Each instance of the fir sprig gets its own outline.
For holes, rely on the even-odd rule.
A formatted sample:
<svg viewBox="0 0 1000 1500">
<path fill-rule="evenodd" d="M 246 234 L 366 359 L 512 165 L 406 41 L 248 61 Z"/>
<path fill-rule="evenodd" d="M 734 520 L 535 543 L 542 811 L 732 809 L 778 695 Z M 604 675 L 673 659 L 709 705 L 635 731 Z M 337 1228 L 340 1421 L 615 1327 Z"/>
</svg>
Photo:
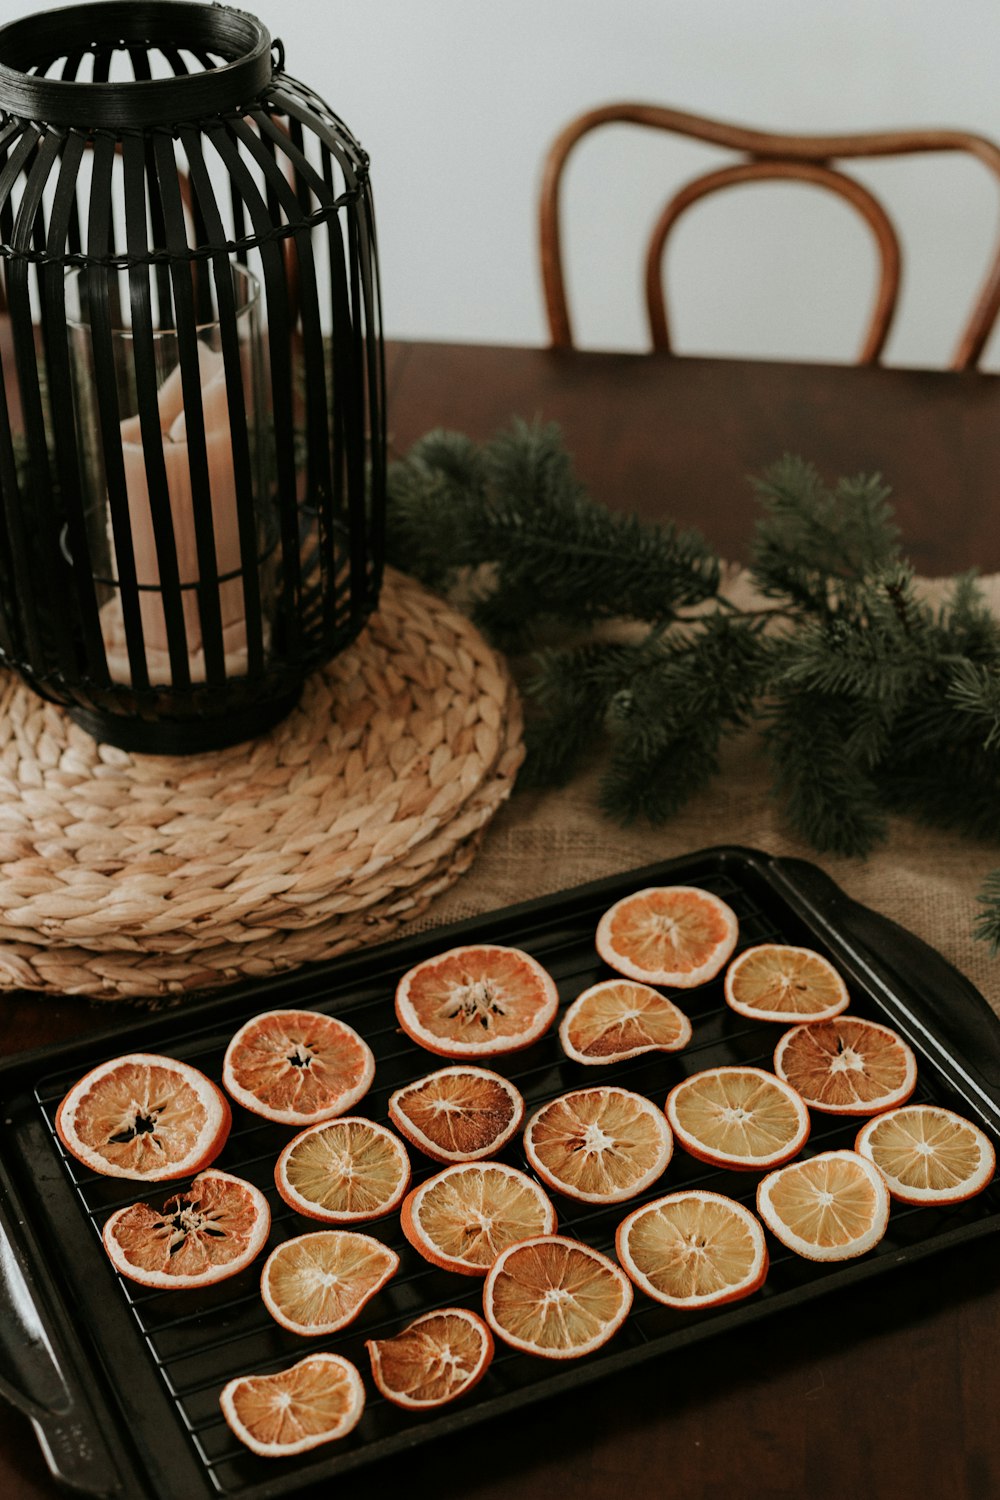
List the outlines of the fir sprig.
<svg viewBox="0 0 1000 1500">
<path fill-rule="evenodd" d="M 1000 626 L 972 575 L 961 576 L 936 610 L 918 596 L 882 479 L 863 475 L 827 486 L 811 464 L 787 456 L 754 482 L 761 510 L 752 549 L 752 580 L 768 605 L 743 611 L 721 594 L 722 563 L 699 534 L 611 513 L 583 492 L 555 427 L 519 423 L 481 447 L 456 434 L 433 432 L 390 470 L 390 557 L 434 587 L 448 589 L 461 580 L 476 619 L 499 644 L 521 651 L 534 647 L 521 672 L 528 710 L 526 780 L 552 785 L 573 775 L 585 750 L 604 747 L 601 806 L 619 820 L 670 818 L 717 773 L 721 741 L 756 720 L 762 725 L 777 795 L 792 826 L 819 851 L 864 856 L 887 834 L 887 815 L 894 810 L 1000 842 Z M 1000 870 L 984 886 L 977 932 L 1000 951 Z M 625 638 L 614 631 L 621 620 L 634 622 Z"/>
</svg>

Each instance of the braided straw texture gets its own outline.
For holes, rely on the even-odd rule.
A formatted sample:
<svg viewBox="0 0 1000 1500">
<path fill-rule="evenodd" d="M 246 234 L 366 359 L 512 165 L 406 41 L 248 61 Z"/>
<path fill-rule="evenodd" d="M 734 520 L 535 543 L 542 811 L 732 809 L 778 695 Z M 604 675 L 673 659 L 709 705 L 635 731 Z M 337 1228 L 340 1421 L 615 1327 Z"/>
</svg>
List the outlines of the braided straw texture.
<svg viewBox="0 0 1000 1500">
<path fill-rule="evenodd" d="M 379 610 L 357 642 L 307 682 L 298 708 L 269 734 L 222 751 L 183 757 L 136 756 L 95 742 L 60 710 L 39 699 L 15 679 L 7 679 L 0 694 L 0 986 L 89 995 L 96 999 L 161 998 L 279 972 L 378 940 L 420 913 L 471 864 L 486 825 L 509 794 L 522 757 L 520 704 L 504 664 L 467 619 L 404 575 L 386 574 Z"/>
</svg>

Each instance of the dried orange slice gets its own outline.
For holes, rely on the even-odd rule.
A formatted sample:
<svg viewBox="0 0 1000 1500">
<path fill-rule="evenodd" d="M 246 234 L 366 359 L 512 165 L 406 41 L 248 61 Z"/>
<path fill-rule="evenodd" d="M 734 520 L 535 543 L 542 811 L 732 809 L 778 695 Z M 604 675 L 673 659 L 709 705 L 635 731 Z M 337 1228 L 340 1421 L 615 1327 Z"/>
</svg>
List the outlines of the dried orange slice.
<svg viewBox="0 0 1000 1500">
<path fill-rule="evenodd" d="M 692 1034 L 691 1022 L 672 1001 L 647 985 L 629 979 L 613 979 L 599 982 L 582 992 L 567 1009 L 559 1027 L 560 1040 L 567 1055 L 576 1061 L 587 1065 L 606 1064 L 621 1061 L 649 1051 L 676 1052 L 688 1044 Z"/>
<path fill-rule="evenodd" d="M 198 1175 L 185 1191 L 176 1192 L 158 1208 L 139 1202 L 115 1211 L 104 1224 L 103 1243 L 118 1273 L 143 1285 L 158 1288 L 193 1288 L 209 1285 L 236 1275 L 252 1262 L 265 1245 L 270 1226 L 270 1212 L 266 1199 L 254 1185 L 211 1167 Z"/>
<path fill-rule="evenodd" d="M 374 1237 L 348 1230 L 320 1230 L 298 1236 L 277 1246 L 266 1259 L 261 1273 L 261 1292 L 266 1308 L 280 1325 L 305 1337 L 334 1333 L 351 1323 L 365 1305 L 397 1271 L 400 1262 L 397 1254 Z"/>
<path fill-rule="evenodd" d="M 390 1401 L 407 1410 L 424 1410 L 441 1406 L 467 1393 L 482 1379 L 493 1357 L 494 1343 L 488 1327 L 477 1314 L 462 1308 L 447 1308 L 423 1314 L 391 1338 L 366 1341 L 373 1378 L 380 1392 Z"/>
<path fill-rule="evenodd" d="M 482 944 L 454 948 L 418 964 L 404 975 L 396 989 L 395 1008 L 401 1027 L 412 1040 L 431 1052 L 454 1058 L 481 1057 L 512 1052 L 529 1046 L 547 1030 L 556 1016 L 558 995 L 554 980 L 535 959 L 518 949 Z"/>
<path fill-rule="evenodd" d="M 793 1027 L 781 1037 L 774 1054 L 775 1072 L 797 1090 L 807 1105 L 830 1114 L 871 1115 L 903 1103 L 913 1091 L 917 1076 L 916 1059 L 910 1047 L 892 1030 L 883 1024 L 842 1015 L 831 1022 Z"/>
<path fill-rule="evenodd" d="M 284 1201 L 303 1215 L 332 1224 L 352 1224 L 382 1217 L 398 1206 L 406 1192 L 410 1177 L 410 1162 L 402 1141 L 384 1126 L 360 1117 L 344 1117 L 314 1125 L 299 1133 L 282 1151 L 275 1166 L 275 1183 Z"/>
<path fill-rule="evenodd" d="M 693 1309 L 724 1304 L 749 1296 L 764 1283 L 769 1265 L 764 1231 L 756 1217 L 742 1205 L 718 1193 L 694 1188 L 664 1196 L 633 1211 L 620 1225 L 616 1234 L 616 1252 L 631 1280 L 651 1298 L 674 1308 Z"/>
<path fill-rule="evenodd" d="M 715 1165 L 738 1169 L 767 1169 L 790 1160 L 803 1146 L 810 1133 L 810 1118 L 804 1102 L 791 1086 L 767 1071 L 749 1066 L 720 1066 L 691 1075 L 671 1090 L 666 1102 L 666 1116 L 680 1144 L 695 1158 Z"/>
<path fill-rule="evenodd" d="M 230 1381 L 220 1393 L 220 1403 L 225 1420 L 238 1438 L 254 1453 L 264 1457 L 278 1457 L 294 1455 L 346 1436 L 362 1418 L 365 1402 L 364 1387 L 358 1370 L 347 1359 L 332 1353 L 314 1353 L 285 1370 L 269 1375 L 246 1375 Z"/>
<path fill-rule="evenodd" d="M 226 1050 L 221 1081 L 232 1097 L 251 1112 L 279 1123 L 302 1126 L 344 1114 L 366 1094 L 374 1078 L 375 1066 L 373 1052 L 352 1027 L 335 1018 L 307 1010 L 273 1010 L 252 1018 L 237 1031 Z"/>
<path fill-rule="evenodd" d="M 497 1162 L 455 1164 L 423 1182 L 404 1199 L 400 1221 L 404 1234 L 417 1251 L 435 1265 L 464 1275 L 483 1276 L 501 1251 L 513 1243 L 540 1234 L 554 1233 L 557 1223 L 555 1209 L 539 1184 L 516 1168 Z"/>
<path fill-rule="evenodd" d="M 518 1089 L 507 1079 L 487 1069 L 465 1064 L 441 1069 L 394 1092 L 388 1102 L 389 1117 L 403 1136 L 426 1155 L 439 1162 L 463 1162 L 483 1159 L 500 1151 L 519 1129 L 524 1113 L 524 1101 Z"/>
<path fill-rule="evenodd" d="M 831 1020 L 849 1006 L 850 996 L 843 978 L 826 958 L 810 949 L 788 945 L 770 943 L 748 948 L 731 963 L 725 975 L 724 993 L 727 1004 L 738 1013 L 748 1018 L 766 1021 L 809 1023 Z"/>
<path fill-rule="evenodd" d="M 644 1096 L 618 1086 L 600 1085 L 563 1094 L 540 1108 L 530 1119 L 524 1131 L 523 1146 L 530 1165 L 548 1186 L 572 1198 L 591 1203 L 618 1203 L 644 1190 L 661 1176 L 670 1161 L 674 1143 L 664 1113 Z"/>
<path fill-rule="evenodd" d="M 696 987 L 712 979 L 732 955 L 738 936 L 738 917 L 726 903 L 708 891 L 687 886 L 645 888 L 618 901 L 599 919 L 595 943 L 601 958 L 621 975 L 649 984 L 682 988 Z"/>
<path fill-rule="evenodd" d="M 634 1299 L 630 1281 L 613 1261 L 588 1245 L 566 1237 L 554 1235 L 533 1238 L 514 1245 L 502 1252 L 488 1273 L 484 1287 L 484 1310 L 487 1322 L 502 1340 L 519 1350 L 552 1359 L 571 1359 L 587 1355 L 608 1342 L 624 1321 Z"/>
<path fill-rule="evenodd" d="M 874 1162 L 886 1178 L 891 1196 L 909 1204 L 962 1202 L 983 1190 L 993 1178 L 996 1162 L 995 1150 L 985 1133 L 964 1117 L 935 1104 L 907 1105 L 879 1115 L 865 1123 L 857 1136 L 855 1148 L 861 1155 Z"/>
<path fill-rule="evenodd" d="M 55 1124 L 60 1139 L 71 1154 L 94 1171 L 105 1175 L 147 1181 L 163 1181 L 188 1177 L 210 1164 L 221 1153 L 231 1126 L 231 1109 L 222 1091 L 201 1072 L 188 1064 L 156 1054 L 134 1053 L 103 1062 L 75 1084 L 59 1105 Z"/>
<path fill-rule="evenodd" d="M 758 1186 L 757 1208 L 766 1225 L 784 1245 L 803 1257 L 817 1261 L 838 1261 L 860 1256 L 874 1247 L 883 1238 L 888 1222 L 890 1200 L 884 1177 L 873 1163 L 851 1150 L 832 1150 L 800 1162 L 791 1163 L 767 1175 Z"/>
</svg>

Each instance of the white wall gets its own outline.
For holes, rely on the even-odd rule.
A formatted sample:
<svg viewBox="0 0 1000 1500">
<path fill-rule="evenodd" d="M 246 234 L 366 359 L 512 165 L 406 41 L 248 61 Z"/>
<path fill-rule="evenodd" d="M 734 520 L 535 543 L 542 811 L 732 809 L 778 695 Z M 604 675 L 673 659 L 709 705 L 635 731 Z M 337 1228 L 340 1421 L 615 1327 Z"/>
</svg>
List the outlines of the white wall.
<svg viewBox="0 0 1000 1500">
<path fill-rule="evenodd" d="M 1000 2 L 993 0 L 484 0 L 242 0 L 284 41 L 289 72 L 308 81 L 343 116 L 371 153 L 379 224 L 387 332 L 405 337 L 535 343 L 546 339 L 537 265 L 535 212 L 541 160 L 547 143 L 576 112 L 617 98 L 659 102 L 765 128 L 810 132 L 949 124 L 1000 138 Z M 850 359 L 858 342 L 876 267 L 867 231 L 845 206 L 809 188 L 749 187 L 698 208 L 680 227 L 668 267 L 677 346 L 682 350 Z M 581 146 L 566 187 L 571 294 L 581 344 L 641 348 L 646 340 L 638 284 L 644 235 L 672 183 L 722 159 L 708 148 L 618 126 Z M 984 167 L 959 157 L 867 165 L 857 173 L 881 190 L 910 250 L 899 323 L 888 353 L 893 363 L 943 364 L 983 271 L 1000 219 L 1000 193 Z M 33 7 L 0 0 L 0 22 Z M 988 364 L 1000 367 L 1000 336 L 993 336 Z"/>
</svg>

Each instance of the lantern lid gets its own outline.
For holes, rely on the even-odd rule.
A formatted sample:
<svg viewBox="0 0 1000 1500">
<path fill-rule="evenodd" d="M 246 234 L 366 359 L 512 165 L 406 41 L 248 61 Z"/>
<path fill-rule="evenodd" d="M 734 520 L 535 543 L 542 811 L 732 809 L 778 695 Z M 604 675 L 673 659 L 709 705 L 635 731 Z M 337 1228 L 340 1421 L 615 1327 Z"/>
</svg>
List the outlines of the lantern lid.
<svg viewBox="0 0 1000 1500">
<path fill-rule="evenodd" d="M 124 130 L 196 120 L 237 108 L 257 97 L 271 81 L 273 67 L 271 34 L 256 17 L 228 6 L 185 0 L 103 0 L 30 15 L 0 27 L 0 108 L 13 116 L 57 125 Z M 92 51 L 145 51 L 163 47 L 174 53 L 183 48 L 205 62 L 204 70 L 171 77 L 107 82 L 93 82 L 43 76 L 44 69 L 60 59 Z"/>
</svg>

